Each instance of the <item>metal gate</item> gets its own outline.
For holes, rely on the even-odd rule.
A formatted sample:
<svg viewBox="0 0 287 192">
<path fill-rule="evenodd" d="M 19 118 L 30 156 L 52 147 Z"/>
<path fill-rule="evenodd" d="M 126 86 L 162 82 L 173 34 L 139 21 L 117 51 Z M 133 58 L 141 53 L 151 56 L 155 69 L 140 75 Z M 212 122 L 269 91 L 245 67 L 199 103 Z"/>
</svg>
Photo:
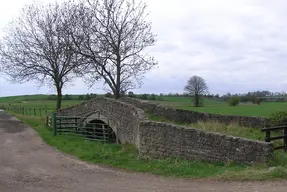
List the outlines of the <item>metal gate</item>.
<svg viewBox="0 0 287 192">
<path fill-rule="evenodd" d="M 51 118 L 51 122 L 53 130 L 53 134 L 54 136 L 59 135 L 67 135 L 81 137 L 89 140 L 93 140 L 102 142 L 107 143 L 115 143 L 117 142 L 117 138 L 115 133 L 108 124 L 102 121 L 102 120 L 83 118 L 84 117 L 70 116 L 56 116 L 56 113 L 54 113 Z M 108 120 L 105 121 L 108 122 Z"/>
</svg>

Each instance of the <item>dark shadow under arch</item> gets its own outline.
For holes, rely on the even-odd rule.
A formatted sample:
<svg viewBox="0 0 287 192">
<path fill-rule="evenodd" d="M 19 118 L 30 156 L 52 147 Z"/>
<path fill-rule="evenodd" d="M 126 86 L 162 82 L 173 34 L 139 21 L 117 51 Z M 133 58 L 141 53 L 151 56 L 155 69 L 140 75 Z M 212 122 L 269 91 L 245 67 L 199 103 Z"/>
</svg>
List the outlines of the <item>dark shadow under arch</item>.
<svg viewBox="0 0 287 192">
<path fill-rule="evenodd" d="M 89 119 L 85 124 L 83 128 L 86 132 L 87 133 L 86 136 L 87 137 L 91 139 L 98 140 L 102 140 L 106 143 L 117 143 L 117 139 L 116 134 L 113 130 L 108 124 L 101 120 L 95 119 Z"/>
</svg>

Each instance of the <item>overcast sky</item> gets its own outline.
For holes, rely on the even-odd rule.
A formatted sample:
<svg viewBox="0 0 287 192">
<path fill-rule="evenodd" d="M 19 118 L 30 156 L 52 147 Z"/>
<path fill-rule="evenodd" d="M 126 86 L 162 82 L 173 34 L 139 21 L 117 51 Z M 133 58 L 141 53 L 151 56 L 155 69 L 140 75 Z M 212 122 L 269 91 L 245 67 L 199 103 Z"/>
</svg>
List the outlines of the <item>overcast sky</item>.
<svg viewBox="0 0 287 192">
<path fill-rule="evenodd" d="M 189 77 L 196 75 L 203 77 L 209 86 L 210 92 L 219 94 L 251 91 L 256 90 L 287 91 L 287 0 L 176 0 L 145 0 L 151 13 L 150 18 L 153 23 L 153 30 L 157 35 L 158 43 L 149 51 L 159 63 L 158 67 L 147 74 L 142 88 L 133 91 L 139 93 L 157 93 L 182 92 Z M 0 96 L 25 94 L 54 93 L 54 90 L 47 87 L 38 88 L 32 81 L 26 84 L 11 84 L 4 79 L 0 77 Z M 33 2 L 30 0 L 11 0 L 7 1 L 1 0 L 0 5 L 0 28 L 4 27 L 13 17 L 17 15 L 24 4 Z M 101 83 L 89 90 L 81 80 L 76 80 L 73 85 L 64 89 L 64 94 L 74 94 L 91 92 L 98 93 L 103 92 Z"/>
</svg>

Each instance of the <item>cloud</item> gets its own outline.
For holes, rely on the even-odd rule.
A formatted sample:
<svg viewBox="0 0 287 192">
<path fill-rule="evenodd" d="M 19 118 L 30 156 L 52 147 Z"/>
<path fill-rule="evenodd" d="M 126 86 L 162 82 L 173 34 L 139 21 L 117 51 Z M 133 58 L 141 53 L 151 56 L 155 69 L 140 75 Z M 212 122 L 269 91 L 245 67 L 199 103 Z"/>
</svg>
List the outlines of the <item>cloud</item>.
<svg viewBox="0 0 287 192">
<path fill-rule="evenodd" d="M 154 72 L 161 81 L 177 75 L 186 80 L 190 75 L 199 75 L 204 77 L 209 84 L 210 89 L 215 92 L 225 92 L 229 91 L 240 92 L 258 89 L 280 90 L 284 90 L 284 79 L 286 75 L 287 67 L 286 63 L 287 39 L 285 20 L 287 16 L 284 9 L 285 1 L 277 1 L 271 4 L 269 1 L 232 1 L 228 0 L 210 1 L 177 1 L 169 1 L 164 5 L 168 7 L 161 12 L 157 12 L 153 10 L 154 25 L 157 25 L 156 29 L 160 40 L 157 45 L 155 53 L 160 63 L 159 69 Z M 161 22 L 161 18 L 166 18 L 167 22 Z M 166 16 L 157 16 L 157 14 L 166 14 Z M 181 87 L 186 82 L 181 82 Z"/>
<path fill-rule="evenodd" d="M 287 15 L 286 9 L 287 1 L 283 0 L 272 1 L 266 0 L 203 0 L 199 1 L 195 0 L 146 0 L 150 14 L 149 18 L 152 22 L 154 31 L 157 35 L 158 43 L 148 51 L 159 61 L 159 66 L 146 75 L 144 84 L 141 89 L 134 90 L 137 92 L 153 92 L 157 93 L 164 92 L 183 92 L 183 88 L 188 78 L 193 75 L 198 75 L 203 77 L 207 82 L 211 92 L 217 93 L 254 91 L 252 90 L 265 89 L 272 91 L 286 91 L 287 79 L 287 32 L 287 27 L 286 23 Z M 92 90 L 88 90 L 82 81 L 76 80 L 75 86 L 65 89 L 65 92 L 72 93 L 77 90 L 80 92 L 92 92 Z M 1 13 L 1 18 L 10 19 L 8 10 L 13 8 L 9 5 L 5 13 Z M 8 93 L 3 88 L 3 80 L 0 86 L 0 96 Z M 96 93 L 103 87 L 100 82 L 95 90 Z M 30 92 L 36 91 L 36 88 L 29 88 Z M 27 93 L 27 89 L 22 91 Z M 2 7 L 2 1 L 0 7 Z"/>
</svg>

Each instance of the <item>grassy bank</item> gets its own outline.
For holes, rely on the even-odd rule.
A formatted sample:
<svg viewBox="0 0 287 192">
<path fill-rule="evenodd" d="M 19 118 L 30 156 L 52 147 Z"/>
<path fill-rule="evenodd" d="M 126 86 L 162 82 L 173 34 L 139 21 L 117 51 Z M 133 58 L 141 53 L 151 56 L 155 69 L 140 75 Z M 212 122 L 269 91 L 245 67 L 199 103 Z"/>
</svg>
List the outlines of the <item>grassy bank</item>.
<svg viewBox="0 0 287 192">
<path fill-rule="evenodd" d="M 35 129 L 43 139 L 47 143 L 66 153 L 74 155 L 80 159 L 94 163 L 108 165 L 128 170 L 151 173 L 164 176 L 175 176 L 191 178 L 206 178 L 221 179 L 244 180 L 262 180 L 280 178 L 287 178 L 287 155 L 280 152 L 276 153 L 275 158 L 273 161 L 267 164 L 248 165 L 231 163 L 211 163 L 200 161 L 190 161 L 177 159 L 167 159 L 161 160 L 155 159 L 151 159 L 147 157 L 139 156 L 137 152 L 133 146 L 129 145 L 101 144 L 97 142 L 87 141 L 83 139 L 61 135 L 55 137 L 51 135 L 53 130 L 45 128 L 44 123 L 44 119 L 39 117 L 30 117 L 19 115 L 15 116 Z M 270 170 L 269 166 L 277 166 L 271 169 Z"/>
</svg>

